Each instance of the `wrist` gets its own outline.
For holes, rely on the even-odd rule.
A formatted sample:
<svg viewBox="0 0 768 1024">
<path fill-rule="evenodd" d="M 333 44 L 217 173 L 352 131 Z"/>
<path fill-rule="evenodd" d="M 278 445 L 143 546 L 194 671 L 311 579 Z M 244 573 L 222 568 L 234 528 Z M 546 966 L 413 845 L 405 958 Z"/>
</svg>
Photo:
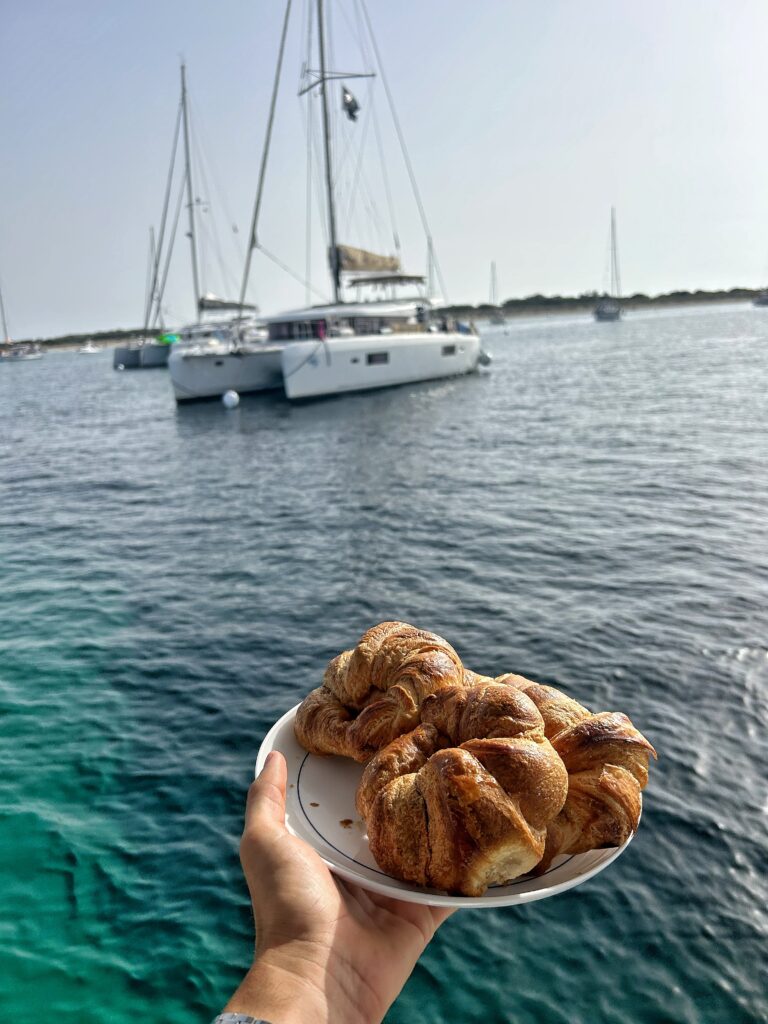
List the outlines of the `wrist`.
<svg viewBox="0 0 768 1024">
<path fill-rule="evenodd" d="M 317 966 L 302 960 L 299 955 L 287 958 L 273 956 L 269 950 L 255 960 L 239 987 L 224 1008 L 226 1012 L 246 1013 L 257 1018 L 264 1018 L 272 1024 L 304 1024 L 309 1021 L 325 1024 L 329 1021 L 328 1006 L 322 983 L 322 973 Z"/>
<path fill-rule="evenodd" d="M 318 958 L 317 948 L 311 945 L 291 942 L 261 951 L 243 981 L 224 1009 L 228 1012 L 238 1012 L 264 1018 L 272 1024 L 339 1024 L 379 1024 L 386 1010 L 365 979 L 348 964 L 335 962 L 326 950 L 324 957 Z"/>
</svg>

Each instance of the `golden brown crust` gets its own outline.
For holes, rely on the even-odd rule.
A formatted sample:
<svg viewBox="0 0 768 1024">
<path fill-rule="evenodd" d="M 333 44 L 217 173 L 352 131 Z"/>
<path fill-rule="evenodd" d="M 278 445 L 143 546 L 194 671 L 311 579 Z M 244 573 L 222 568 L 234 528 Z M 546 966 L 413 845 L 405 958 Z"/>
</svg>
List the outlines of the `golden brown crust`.
<svg viewBox="0 0 768 1024">
<path fill-rule="evenodd" d="M 556 689 L 514 676 L 511 684 L 531 698 L 543 717 L 546 735 L 561 758 L 569 774 L 568 797 L 562 809 L 549 825 L 545 853 L 536 870 L 545 872 L 556 855 L 577 853 L 623 844 L 638 827 L 641 807 L 641 791 L 647 783 L 649 759 L 657 756 L 654 748 L 623 713 L 603 712 L 595 714 Z M 499 677 L 506 682 L 511 677 Z"/>
<path fill-rule="evenodd" d="M 443 690 L 425 700 L 422 709 L 423 725 L 394 741 L 373 757 L 364 772 L 357 795 L 357 807 L 366 822 L 371 850 L 380 866 L 396 877 L 429 885 L 467 895 L 479 895 L 491 884 L 503 882 L 532 869 L 544 853 L 547 823 L 558 813 L 567 795 L 568 779 L 561 760 L 544 736 L 543 722 L 533 703 L 523 694 L 509 687 L 481 683 L 467 690 L 456 687 Z M 416 867 L 416 851 L 427 858 Z M 417 829 L 413 836 L 405 836 L 411 828 Z"/>
<path fill-rule="evenodd" d="M 464 668 L 454 649 L 441 637 L 400 622 L 384 622 L 365 632 L 354 650 L 344 652 L 330 662 L 324 674 L 323 685 L 304 701 L 297 712 L 295 733 L 300 744 L 313 753 L 337 753 L 364 763 L 379 749 L 419 724 L 421 704 L 427 696 L 443 688 L 464 685 Z M 318 696 L 319 690 L 327 695 L 322 699 Z"/>
<path fill-rule="evenodd" d="M 657 755 L 648 740 L 619 711 L 594 713 L 558 690 L 512 673 L 492 679 L 466 669 L 453 648 L 442 637 L 393 620 L 368 629 L 354 649 L 342 653 L 328 664 L 322 683 L 298 708 L 295 723 L 296 738 L 311 753 L 345 755 L 367 765 L 357 793 L 357 807 L 368 828 L 370 848 L 380 867 L 396 877 L 469 895 L 533 869 L 544 872 L 555 856 L 622 844 L 637 827 L 650 758 Z"/>
</svg>

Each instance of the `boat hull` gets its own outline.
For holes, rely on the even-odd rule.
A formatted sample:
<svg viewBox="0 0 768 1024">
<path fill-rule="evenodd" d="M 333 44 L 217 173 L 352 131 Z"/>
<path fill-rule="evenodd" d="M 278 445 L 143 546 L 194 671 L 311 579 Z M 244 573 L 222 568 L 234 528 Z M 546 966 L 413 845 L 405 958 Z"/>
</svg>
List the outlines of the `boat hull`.
<svg viewBox="0 0 768 1024">
<path fill-rule="evenodd" d="M 467 374 L 476 371 L 480 355 L 480 341 L 476 334 L 422 332 L 418 333 L 341 337 L 292 343 L 284 348 L 282 356 L 283 383 L 288 398 L 296 399 L 381 388 Z"/>
<path fill-rule="evenodd" d="M 216 352 L 185 351 L 183 346 L 174 346 L 168 364 L 175 397 L 180 402 L 219 397 L 229 390 L 243 394 L 280 388 L 283 380 L 282 375 L 281 356 L 283 345 L 266 345 L 262 348 L 235 352 L 222 351 Z"/>
<path fill-rule="evenodd" d="M 601 308 L 599 307 L 594 310 L 594 317 L 597 322 L 614 322 L 621 319 L 621 308 L 615 307 Z"/>
<path fill-rule="evenodd" d="M 154 368 L 165 367 L 168 363 L 169 353 L 172 346 L 165 344 L 149 344 L 141 346 L 119 346 L 114 349 L 113 358 L 113 368 L 131 369 Z"/>
</svg>

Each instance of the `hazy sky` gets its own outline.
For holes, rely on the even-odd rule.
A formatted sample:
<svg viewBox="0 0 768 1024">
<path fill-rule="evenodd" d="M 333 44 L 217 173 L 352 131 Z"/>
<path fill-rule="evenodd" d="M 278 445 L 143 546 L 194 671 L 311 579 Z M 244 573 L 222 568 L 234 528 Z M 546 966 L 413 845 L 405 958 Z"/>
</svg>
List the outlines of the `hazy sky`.
<svg viewBox="0 0 768 1024">
<path fill-rule="evenodd" d="M 624 292 L 761 285 L 768 279 L 768 133 L 764 125 L 768 83 L 768 4 L 763 0 L 416 0 L 367 0 L 431 226 L 450 301 L 483 301 L 488 294 L 490 260 L 497 260 L 500 297 L 599 290 L 604 282 L 610 204 L 616 205 Z M 11 333 L 20 337 L 138 325 L 142 320 L 149 225 L 158 225 L 179 92 L 179 56 L 186 57 L 196 140 L 204 159 L 194 190 L 203 201 L 204 286 L 218 293 L 238 289 L 283 11 L 283 0 L 69 0 L 0 0 L 0 273 Z M 273 151 L 268 171 L 261 235 L 264 244 L 303 278 L 305 270 L 306 146 L 298 94 L 306 0 L 295 0 Z M 375 100 L 407 268 L 423 271 L 426 249 L 378 82 Z M 266 313 L 304 303 L 304 288 L 257 253 L 249 292 Z M 187 322 L 194 313 L 187 240 L 180 230 L 165 302 L 169 318 Z M 365 60 L 347 45 L 354 20 L 354 0 L 331 0 L 335 67 L 346 72 L 364 69 Z M 346 153 L 351 131 L 367 131 L 367 154 L 375 152 L 368 81 L 349 82 L 363 108 L 357 125 L 342 124 L 337 150 Z M 312 285 L 328 293 L 318 213 L 312 227 Z M 363 198 L 341 233 L 351 245 L 371 242 L 358 224 L 367 204 Z M 381 180 L 363 170 L 375 212 L 385 222 L 387 206 Z M 343 184 L 357 166 L 348 157 Z"/>
</svg>

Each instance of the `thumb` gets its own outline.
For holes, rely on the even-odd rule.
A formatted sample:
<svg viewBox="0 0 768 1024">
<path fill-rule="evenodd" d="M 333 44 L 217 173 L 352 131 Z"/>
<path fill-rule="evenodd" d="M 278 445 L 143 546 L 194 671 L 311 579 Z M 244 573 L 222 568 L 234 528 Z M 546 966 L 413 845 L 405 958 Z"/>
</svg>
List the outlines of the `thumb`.
<svg viewBox="0 0 768 1024">
<path fill-rule="evenodd" d="M 251 785 L 248 792 L 245 816 L 244 834 L 276 827 L 280 830 L 284 829 L 287 768 L 284 756 L 278 752 L 273 751 L 268 754 L 264 765 L 257 779 Z"/>
</svg>

